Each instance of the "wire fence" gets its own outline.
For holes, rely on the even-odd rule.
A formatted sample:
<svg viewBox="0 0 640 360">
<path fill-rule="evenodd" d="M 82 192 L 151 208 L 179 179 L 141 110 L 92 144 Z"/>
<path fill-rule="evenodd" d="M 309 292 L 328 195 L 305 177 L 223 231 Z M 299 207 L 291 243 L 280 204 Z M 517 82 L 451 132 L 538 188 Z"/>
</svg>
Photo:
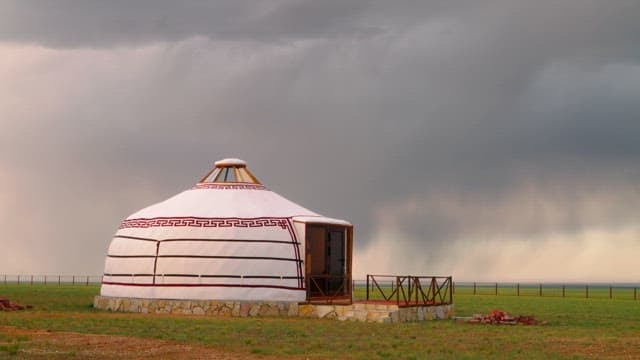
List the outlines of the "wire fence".
<svg viewBox="0 0 640 360">
<path fill-rule="evenodd" d="M 636 284 L 629 284 L 613 283 L 609 284 L 599 283 L 528 283 L 512 282 L 508 283 L 492 282 L 456 282 L 454 285 L 454 295 L 482 295 L 505 296 L 526 296 L 549 297 L 578 298 L 621 299 L 634 300 L 638 300 L 638 289 L 640 285 Z"/>
<path fill-rule="evenodd" d="M 4 274 L 0 276 L 0 283 L 7 285 L 11 284 L 22 285 L 33 285 L 37 284 L 44 285 L 84 285 L 84 286 L 100 284 L 102 281 L 102 275 L 28 275 L 20 274 L 16 275 L 8 274 Z"/>
<path fill-rule="evenodd" d="M 640 284 L 628 283 L 555 283 L 511 282 L 453 282 L 452 290 L 454 295 L 476 296 L 491 296 L 552 297 L 575 298 L 604 299 L 633 300 L 639 300 L 640 296 L 639 292 Z M 366 280 L 353 280 L 354 299 L 365 298 Z M 388 283 L 380 282 L 380 286 L 392 289 L 396 286 L 391 279 Z"/>
<path fill-rule="evenodd" d="M 640 284 L 634 283 L 573 283 L 493 282 L 453 282 L 452 287 L 453 296 L 460 295 L 483 296 L 502 296 L 584 298 L 603 299 L 638 300 L 640 296 L 639 292 Z M 99 285 L 102 281 L 102 275 L 60 275 L 42 274 L 38 275 L 24 274 L 0 274 L 0 284 L 9 285 L 69 285 L 80 286 Z M 353 298 L 357 300 L 366 298 L 366 279 L 353 279 L 352 283 L 353 289 Z M 380 280 L 379 287 L 393 289 L 396 285 L 393 280 L 385 281 Z"/>
</svg>

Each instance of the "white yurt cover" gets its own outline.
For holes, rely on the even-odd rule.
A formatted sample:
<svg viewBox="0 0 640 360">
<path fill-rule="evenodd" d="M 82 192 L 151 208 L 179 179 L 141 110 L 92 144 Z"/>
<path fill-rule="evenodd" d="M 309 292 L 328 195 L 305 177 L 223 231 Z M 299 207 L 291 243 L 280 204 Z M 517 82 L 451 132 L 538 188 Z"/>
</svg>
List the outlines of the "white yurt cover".
<svg viewBox="0 0 640 360">
<path fill-rule="evenodd" d="M 246 169 L 246 163 L 237 159 L 226 159 L 216 162 L 216 168 L 197 185 L 164 201 L 138 211 L 123 221 L 110 244 L 106 260 L 101 292 L 102 296 L 144 298 L 183 299 L 255 300 L 264 301 L 304 301 L 306 297 L 304 274 L 304 235 L 296 233 L 293 222 L 318 222 L 349 226 L 349 222 L 323 217 L 284 198 L 259 183 Z M 222 174 L 228 169 L 230 175 Z"/>
</svg>

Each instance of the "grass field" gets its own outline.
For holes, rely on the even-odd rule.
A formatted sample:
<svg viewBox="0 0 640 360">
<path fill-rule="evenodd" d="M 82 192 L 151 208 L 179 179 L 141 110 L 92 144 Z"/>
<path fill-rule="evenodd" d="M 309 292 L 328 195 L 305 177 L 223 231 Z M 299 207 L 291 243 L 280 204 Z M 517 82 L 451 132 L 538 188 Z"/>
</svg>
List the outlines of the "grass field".
<svg viewBox="0 0 640 360">
<path fill-rule="evenodd" d="M 208 346 L 241 356 L 260 355 L 300 358 L 409 359 L 527 359 L 640 358 L 640 301 L 623 300 L 522 296 L 502 296 L 457 294 L 454 298 L 457 316 L 470 316 L 475 313 L 487 313 L 496 308 L 518 315 L 534 315 L 537 319 L 549 321 L 546 326 L 502 326 L 474 325 L 452 321 L 437 321 L 417 323 L 377 324 L 306 319 L 256 318 L 219 318 L 188 316 L 153 315 L 113 313 L 95 310 L 91 306 L 93 298 L 99 291 L 99 286 L 11 285 L 0 285 L 0 295 L 22 304 L 32 304 L 34 309 L 20 312 L 0 312 L 0 326 L 94 334 L 124 335 L 130 337 L 170 340 L 180 343 Z M 7 357 L 29 358 L 23 350 L 45 345 L 31 341 L 29 336 L 4 334 L 0 329 L 0 358 Z M 74 357 L 75 352 L 68 352 L 64 357 Z"/>
</svg>

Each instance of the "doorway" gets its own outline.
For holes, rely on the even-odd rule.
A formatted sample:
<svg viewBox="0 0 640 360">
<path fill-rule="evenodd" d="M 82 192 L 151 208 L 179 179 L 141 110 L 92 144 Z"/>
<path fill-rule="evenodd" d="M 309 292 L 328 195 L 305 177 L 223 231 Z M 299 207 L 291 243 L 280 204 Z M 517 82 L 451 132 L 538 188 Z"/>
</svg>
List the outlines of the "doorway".
<svg viewBox="0 0 640 360">
<path fill-rule="evenodd" d="M 332 225 L 318 224 L 307 224 L 306 229 L 306 245 L 305 268 L 307 283 L 307 293 L 309 300 L 320 299 L 332 300 L 337 299 L 351 299 L 351 228 Z"/>
</svg>

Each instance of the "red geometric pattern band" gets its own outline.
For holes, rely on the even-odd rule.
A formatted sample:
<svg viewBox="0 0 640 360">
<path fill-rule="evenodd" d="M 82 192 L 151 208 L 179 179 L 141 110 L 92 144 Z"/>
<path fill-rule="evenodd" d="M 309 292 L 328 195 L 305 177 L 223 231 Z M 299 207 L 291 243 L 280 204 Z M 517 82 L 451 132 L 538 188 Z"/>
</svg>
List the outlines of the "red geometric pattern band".
<svg viewBox="0 0 640 360">
<path fill-rule="evenodd" d="M 272 218 L 268 217 L 254 218 L 213 218 L 191 217 L 158 217 L 156 218 L 148 218 L 128 219 L 122 222 L 119 229 L 132 228 L 167 227 L 181 227 L 185 226 L 194 227 L 268 227 L 278 226 L 284 229 L 289 229 L 288 218 Z"/>
</svg>

